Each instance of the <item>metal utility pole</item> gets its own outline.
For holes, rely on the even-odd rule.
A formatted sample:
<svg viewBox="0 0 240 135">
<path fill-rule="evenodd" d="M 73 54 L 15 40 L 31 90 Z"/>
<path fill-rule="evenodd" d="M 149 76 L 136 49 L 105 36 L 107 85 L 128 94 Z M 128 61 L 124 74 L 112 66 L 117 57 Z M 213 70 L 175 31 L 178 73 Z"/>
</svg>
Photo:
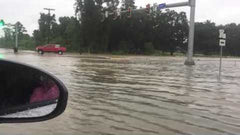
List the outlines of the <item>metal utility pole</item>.
<svg viewBox="0 0 240 135">
<path fill-rule="evenodd" d="M 49 32 L 48 30 L 48 36 L 47 41 L 48 39 L 48 45 L 50 41 L 50 30 L 51 16 L 51 11 L 55 11 L 55 9 L 47 8 L 45 8 L 43 9 L 48 11 L 49 18 L 48 23 L 49 27 L 48 25 L 49 29 L 48 27 Z"/>
<path fill-rule="evenodd" d="M 161 9 L 170 8 L 182 7 L 186 6 L 190 6 L 191 10 L 190 11 L 190 23 L 189 30 L 188 45 L 188 49 L 187 58 L 185 62 L 185 65 L 190 65 L 188 66 L 195 65 L 195 63 L 193 59 L 194 42 L 195 26 L 195 16 L 196 0 L 189 0 L 186 2 L 181 2 L 169 4 L 164 3 L 157 5 L 159 4 L 154 4 L 153 9 L 156 11 Z M 143 9 L 130 9 L 130 13 L 132 12 L 143 11 L 147 9 L 145 8 L 141 8 Z M 115 13 L 110 13 L 107 11 L 105 11 L 105 18 L 107 18 L 110 16 L 108 15 L 112 15 Z M 119 13 L 125 13 L 129 12 L 129 10 L 127 11 L 122 11 Z"/>
<path fill-rule="evenodd" d="M 16 23 L 15 26 L 15 35 L 16 41 L 14 51 L 14 53 L 17 53 L 18 51 L 18 23 Z"/>
<path fill-rule="evenodd" d="M 193 59 L 194 42 L 195 28 L 195 12 L 196 4 L 196 0 L 190 0 L 187 2 L 182 2 L 170 4 L 166 4 L 164 3 L 159 5 L 160 10 L 161 9 L 166 8 L 173 8 L 177 7 L 190 6 L 191 10 L 190 11 L 190 22 L 189 31 L 188 44 L 188 48 L 187 59 L 184 64 L 187 65 L 192 66 L 190 65 L 195 65 L 195 63 Z"/>
<path fill-rule="evenodd" d="M 15 29 L 15 46 L 13 47 L 14 53 L 18 53 L 18 46 L 19 48 L 18 39 L 18 33 L 19 35 L 18 26 L 18 22 L 15 24 L 11 24 L 9 23 L 5 25 L 8 27 L 15 27 L 11 29 Z"/>
<path fill-rule="evenodd" d="M 185 65 L 195 65 L 195 63 L 193 59 L 194 42 L 195 28 L 195 14 L 196 0 L 189 0 L 189 5 L 191 9 L 190 14 L 190 21 L 189 34 L 188 45 L 188 49 L 187 60 L 185 61 Z"/>
<path fill-rule="evenodd" d="M 189 33 L 188 44 L 188 48 L 187 59 L 184 64 L 187 65 L 192 66 L 190 65 L 195 65 L 195 63 L 193 59 L 194 42 L 195 28 L 195 12 L 196 4 L 196 0 L 190 0 L 187 2 L 182 2 L 170 4 L 166 4 L 164 3 L 159 5 L 159 7 L 166 8 L 172 8 L 177 7 L 190 6 L 191 10 L 190 11 L 190 20 Z"/>
<path fill-rule="evenodd" d="M 220 42 L 219 40 L 220 52 L 220 58 L 219 73 L 219 79 L 221 77 L 222 69 L 222 61 L 223 51 L 223 47 L 227 46 L 226 45 L 226 37 L 227 37 L 224 29 L 220 29 L 219 32 L 219 36 Z"/>
<path fill-rule="evenodd" d="M 221 45 L 220 50 L 220 60 L 219 73 L 219 77 L 221 77 L 222 69 L 222 59 L 223 51 L 223 47 Z"/>
</svg>

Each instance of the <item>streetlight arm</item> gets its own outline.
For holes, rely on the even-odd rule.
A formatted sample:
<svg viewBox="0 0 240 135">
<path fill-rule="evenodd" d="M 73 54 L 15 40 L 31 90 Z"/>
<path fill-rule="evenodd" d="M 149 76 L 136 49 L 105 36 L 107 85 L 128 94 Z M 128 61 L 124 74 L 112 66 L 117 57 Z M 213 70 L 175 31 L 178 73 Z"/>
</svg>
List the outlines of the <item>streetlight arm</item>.
<svg viewBox="0 0 240 135">
<path fill-rule="evenodd" d="M 195 2 L 191 0 L 187 1 L 189 2 L 183 2 L 168 4 L 166 4 L 166 6 L 160 9 L 170 8 L 179 7 L 190 6 L 195 5 Z M 143 8 L 139 9 L 133 9 L 130 11 L 134 12 L 141 11 L 145 11 L 146 9 L 147 8 Z M 126 9 L 125 11 L 121 11 L 120 13 L 127 13 L 128 12 Z M 115 13 L 109 13 L 109 15 L 113 15 Z"/>
<path fill-rule="evenodd" d="M 165 8 L 170 8 L 177 7 L 190 6 L 190 3 L 188 2 L 181 2 L 179 3 L 167 4 Z"/>
<path fill-rule="evenodd" d="M 47 11 L 51 10 L 49 11 L 55 11 L 55 9 L 45 8 L 43 9 L 45 10 L 49 10 Z"/>
</svg>

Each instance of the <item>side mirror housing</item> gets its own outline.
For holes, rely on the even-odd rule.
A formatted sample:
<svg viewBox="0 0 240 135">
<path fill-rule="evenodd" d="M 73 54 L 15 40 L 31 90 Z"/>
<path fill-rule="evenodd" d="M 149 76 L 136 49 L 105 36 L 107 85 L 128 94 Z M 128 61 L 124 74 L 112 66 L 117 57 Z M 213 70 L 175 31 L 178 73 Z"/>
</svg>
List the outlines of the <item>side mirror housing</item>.
<svg viewBox="0 0 240 135">
<path fill-rule="evenodd" d="M 36 122 L 45 121 L 56 117 L 63 113 L 67 105 L 68 93 L 67 89 L 63 83 L 58 78 L 47 72 L 32 66 L 15 62 L 3 60 L 0 60 L 0 76 L 1 74 L 0 81 L 0 123 L 21 123 Z"/>
</svg>

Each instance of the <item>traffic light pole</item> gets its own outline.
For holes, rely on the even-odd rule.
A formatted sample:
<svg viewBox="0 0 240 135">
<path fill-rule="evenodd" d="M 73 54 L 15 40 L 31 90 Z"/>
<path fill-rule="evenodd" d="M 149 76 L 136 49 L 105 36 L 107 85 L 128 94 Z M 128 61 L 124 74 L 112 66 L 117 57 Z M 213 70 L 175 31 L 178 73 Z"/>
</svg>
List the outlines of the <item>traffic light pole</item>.
<svg viewBox="0 0 240 135">
<path fill-rule="evenodd" d="M 190 66 L 195 65 L 195 63 L 193 59 L 194 42 L 195 26 L 195 14 L 196 0 L 190 0 L 187 2 L 183 2 L 170 4 L 166 4 L 165 8 L 181 7 L 186 6 L 190 6 L 191 9 L 190 14 L 190 22 L 189 31 L 188 44 L 188 48 L 187 59 L 184 64 Z"/>
<path fill-rule="evenodd" d="M 184 64 L 190 66 L 195 65 L 195 63 L 193 59 L 194 42 L 195 28 L 195 14 L 196 0 L 190 0 L 187 2 L 183 2 L 170 4 L 166 4 L 165 8 L 181 7 L 186 6 L 190 6 L 191 9 L 190 14 L 190 23 L 189 30 L 188 45 L 188 49 L 187 58 Z"/>
<path fill-rule="evenodd" d="M 191 10 L 190 11 L 190 23 L 189 30 L 188 45 L 188 49 L 187 58 L 185 62 L 185 65 L 189 65 L 190 66 L 195 65 L 195 63 L 193 59 L 194 42 L 195 26 L 195 14 L 196 0 L 188 0 L 188 2 L 181 2 L 177 3 L 167 4 L 164 3 L 159 5 L 158 9 L 172 8 L 179 7 L 190 6 Z M 132 9 L 131 12 L 141 11 L 146 10 L 146 8 L 143 8 L 139 9 Z M 126 13 L 130 11 L 128 11 L 122 11 L 119 13 Z M 107 17 L 108 15 L 112 15 L 115 13 L 107 13 Z"/>
<path fill-rule="evenodd" d="M 221 46 L 220 49 L 220 60 L 219 73 L 219 79 L 221 77 L 222 69 L 222 62 L 223 50 L 223 46 Z"/>
<path fill-rule="evenodd" d="M 190 19 L 189 34 L 188 45 L 188 49 L 187 60 L 185 61 L 185 65 L 190 65 L 188 66 L 195 65 L 195 63 L 193 59 L 194 43 L 195 27 L 195 12 L 196 0 L 189 0 L 190 8 L 191 6 Z"/>
<path fill-rule="evenodd" d="M 180 2 L 180 3 L 166 4 L 166 7 L 164 8 L 171 8 L 178 7 L 189 6 L 189 2 Z"/>
<path fill-rule="evenodd" d="M 18 40 L 18 33 L 19 35 L 18 28 L 18 23 L 14 24 L 13 24 L 7 23 L 9 24 L 4 24 L 9 27 L 15 27 L 15 41 L 15 46 L 13 47 L 14 53 L 18 53 L 18 49 L 19 45 Z M 13 29 L 14 29 L 14 28 L 11 28 Z"/>
<path fill-rule="evenodd" d="M 14 24 L 12 24 L 9 23 L 5 25 L 9 27 L 15 27 L 15 42 L 15 46 L 13 47 L 14 53 L 18 53 L 18 23 Z M 14 28 L 13 28 L 13 29 L 14 29 Z"/>
<path fill-rule="evenodd" d="M 14 53 L 18 53 L 18 23 L 16 23 L 15 26 L 15 36 L 16 40 L 15 38 L 16 41 L 14 51 Z"/>
</svg>

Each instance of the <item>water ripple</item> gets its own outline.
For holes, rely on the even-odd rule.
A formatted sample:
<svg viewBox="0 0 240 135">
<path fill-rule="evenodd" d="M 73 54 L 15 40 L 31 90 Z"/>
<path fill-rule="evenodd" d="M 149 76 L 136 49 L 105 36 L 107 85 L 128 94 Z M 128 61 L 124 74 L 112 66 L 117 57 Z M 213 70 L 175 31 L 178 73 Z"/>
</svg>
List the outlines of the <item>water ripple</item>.
<svg viewBox="0 0 240 135">
<path fill-rule="evenodd" d="M 240 107 L 240 67 L 238 66 L 239 60 L 235 65 L 235 60 L 231 59 L 224 60 L 223 75 L 221 79 L 218 78 L 218 60 L 213 58 L 200 58 L 196 66 L 191 67 L 187 67 L 183 65 L 184 58 L 154 57 L 135 57 L 131 56 L 127 57 L 98 56 L 74 56 L 68 55 L 60 57 L 56 55 L 48 54 L 42 57 L 33 53 L 16 56 L 6 53 L 6 58 L 18 61 L 26 62 L 33 65 L 38 66 L 54 74 L 66 83 L 70 93 L 69 102 L 66 112 L 60 117 L 47 123 L 30 124 L 31 130 L 26 125 L 14 127 L 18 133 L 26 129 L 27 134 L 38 133 L 55 134 L 59 133 L 93 135 L 120 135 L 124 134 L 139 135 L 143 135 L 147 134 L 156 135 L 160 134 L 173 135 L 183 134 L 190 135 L 201 135 L 206 134 L 221 135 L 236 135 L 240 133 Z M 1 127 L 6 131 L 10 132 L 12 125 L 8 125 Z"/>
</svg>

